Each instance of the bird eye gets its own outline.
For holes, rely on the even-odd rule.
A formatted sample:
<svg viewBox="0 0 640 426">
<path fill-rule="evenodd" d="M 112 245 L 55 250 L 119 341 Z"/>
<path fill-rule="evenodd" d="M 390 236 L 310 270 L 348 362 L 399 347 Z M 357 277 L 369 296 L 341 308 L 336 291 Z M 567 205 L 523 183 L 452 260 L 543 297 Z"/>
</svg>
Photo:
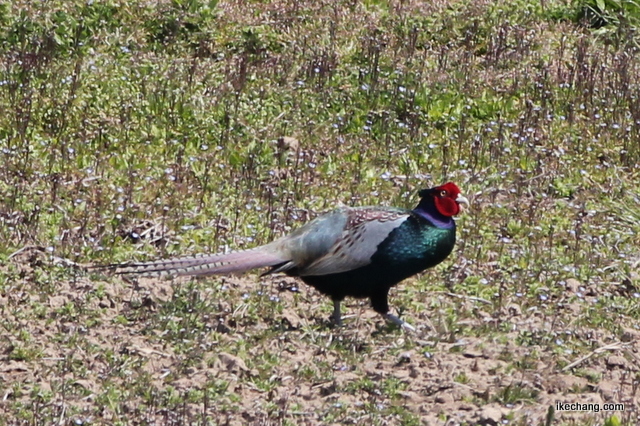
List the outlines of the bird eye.
<svg viewBox="0 0 640 426">
<path fill-rule="evenodd" d="M 446 197 L 448 193 L 447 192 L 446 190 L 441 190 L 440 192 L 440 196 L 442 197 Z"/>
</svg>

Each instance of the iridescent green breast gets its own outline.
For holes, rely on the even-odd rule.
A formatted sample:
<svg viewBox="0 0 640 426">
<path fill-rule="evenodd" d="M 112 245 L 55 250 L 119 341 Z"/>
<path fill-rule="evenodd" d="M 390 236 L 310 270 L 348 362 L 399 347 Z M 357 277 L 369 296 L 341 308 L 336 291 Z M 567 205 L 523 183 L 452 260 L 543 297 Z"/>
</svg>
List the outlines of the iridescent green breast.
<svg viewBox="0 0 640 426">
<path fill-rule="evenodd" d="M 376 253 L 372 258 L 372 263 L 391 269 L 390 274 L 401 279 L 408 277 L 440 263 L 452 252 L 455 242 L 455 223 L 449 228 L 442 228 L 434 226 L 426 219 L 416 214 L 411 214 L 403 224 L 392 231 L 387 239 L 380 244 Z"/>
</svg>

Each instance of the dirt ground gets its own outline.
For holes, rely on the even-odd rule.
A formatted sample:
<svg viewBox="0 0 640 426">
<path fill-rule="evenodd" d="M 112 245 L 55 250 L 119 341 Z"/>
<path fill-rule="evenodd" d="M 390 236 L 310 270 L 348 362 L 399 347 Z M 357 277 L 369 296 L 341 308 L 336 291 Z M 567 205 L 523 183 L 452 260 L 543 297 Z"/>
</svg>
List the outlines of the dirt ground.
<svg viewBox="0 0 640 426">
<path fill-rule="evenodd" d="M 534 312 L 522 312 L 516 304 L 504 310 L 502 320 L 514 330 L 487 337 L 459 336 L 452 340 L 426 326 L 436 313 L 416 313 L 424 322 L 414 336 L 386 328 L 364 302 L 349 301 L 345 328 L 333 329 L 326 324 L 327 301 L 312 289 L 303 286 L 299 292 L 280 291 L 278 308 L 255 319 L 242 310 L 248 307 L 236 302 L 260 287 L 255 276 L 224 278 L 225 297 L 216 296 L 217 315 L 199 317 L 209 331 L 196 341 L 177 342 L 165 324 L 181 322 L 180 318 L 157 318 L 162 306 L 183 298 L 175 292 L 184 282 L 142 279 L 133 284 L 117 278 L 96 279 L 82 274 L 76 281 L 56 282 L 55 293 L 22 285 L 0 295 L 0 307 L 7 337 L 0 344 L 0 379 L 2 424 L 37 424 L 53 417 L 61 424 L 201 424 L 207 417 L 212 424 L 407 424 L 407 415 L 421 424 L 438 425 L 475 424 L 543 424 L 551 406 L 555 408 L 555 424 L 597 424 L 614 415 L 627 421 L 637 420 L 640 331 L 628 328 L 617 341 L 597 330 L 573 329 L 574 333 L 594 342 L 592 352 L 585 354 L 561 354 L 540 345 L 517 342 L 522 330 L 558 327 Z M 495 318 L 481 312 L 463 325 L 470 330 L 487 328 Z M 276 277 L 262 287 L 271 290 L 296 284 L 288 278 Z M 584 410 L 560 411 L 557 404 L 587 403 Z M 195 391 L 215 388 L 214 396 L 197 399 Z M 26 280 L 35 271 L 26 264 L 17 268 Z M 624 404 L 624 411 L 605 411 L 606 403 Z M 194 291 L 207 298 L 207 281 Z M 181 403 L 173 405 L 167 394 L 182 395 Z M 459 308 L 475 302 L 453 297 Z M 566 306 L 567 316 L 581 307 Z"/>
</svg>

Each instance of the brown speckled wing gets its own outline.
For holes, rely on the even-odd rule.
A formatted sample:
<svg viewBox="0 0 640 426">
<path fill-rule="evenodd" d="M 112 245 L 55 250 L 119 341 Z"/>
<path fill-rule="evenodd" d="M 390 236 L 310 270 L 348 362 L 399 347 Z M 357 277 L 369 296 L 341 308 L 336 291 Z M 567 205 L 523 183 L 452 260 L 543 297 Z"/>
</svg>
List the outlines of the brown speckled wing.
<svg viewBox="0 0 640 426">
<path fill-rule="evenodd" d="M 325 254 L 311 262 L 299 270 L 301 276 L 326 275 L 349 271 L 369 264 L 380 243 L 384 241 L 394 229 L 402 224 L 408 217 L 410 212 L 400 209 L 387 209 L 367 207 L 348 209 L 344 212 L 347 214 L 346 222 L 339 236 Z"/>
</svg>

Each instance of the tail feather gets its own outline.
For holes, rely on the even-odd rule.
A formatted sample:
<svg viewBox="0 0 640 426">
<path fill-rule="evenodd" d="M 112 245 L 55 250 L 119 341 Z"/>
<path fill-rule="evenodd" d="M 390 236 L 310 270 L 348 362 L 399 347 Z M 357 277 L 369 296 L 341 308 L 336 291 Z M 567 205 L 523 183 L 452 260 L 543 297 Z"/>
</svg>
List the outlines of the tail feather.
<svg viewBox="0 0 640 426">
<path fill-rule="evenodd" d="M 241 273 L 252 269 L 279 265 L 288 261 L 277 255 L 260 248 L 253 249 L 225 254 L 205 255 L 168 259 L 139 263 L 112 265 L 108 267 L 114 270 L 116 274 L 122 274 L 148 276 L 202 276 L 218 274 Z"/>
</svg>

